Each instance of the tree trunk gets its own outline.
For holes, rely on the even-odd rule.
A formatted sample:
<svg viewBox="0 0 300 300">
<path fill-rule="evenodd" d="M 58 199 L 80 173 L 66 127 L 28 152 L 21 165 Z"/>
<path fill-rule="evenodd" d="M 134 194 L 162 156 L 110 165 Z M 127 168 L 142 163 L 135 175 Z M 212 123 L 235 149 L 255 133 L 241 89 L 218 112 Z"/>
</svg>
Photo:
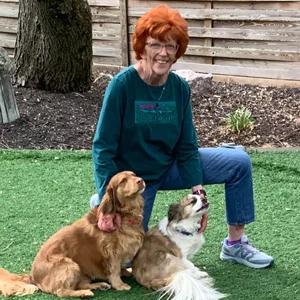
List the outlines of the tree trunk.
<svg viewBox="0 0 300 300">
<path fill-rule="evenodd" d="M 92 60 L 92 28 L 90 8 L 86 0 L 20 0 L 19 20 L 15 54 L 16 62 L 16 79 L 19 84 L 30 87 L 54 91 L 64 92 L 75 91 L 82 91 L 90 88 Z"/>
</svg>

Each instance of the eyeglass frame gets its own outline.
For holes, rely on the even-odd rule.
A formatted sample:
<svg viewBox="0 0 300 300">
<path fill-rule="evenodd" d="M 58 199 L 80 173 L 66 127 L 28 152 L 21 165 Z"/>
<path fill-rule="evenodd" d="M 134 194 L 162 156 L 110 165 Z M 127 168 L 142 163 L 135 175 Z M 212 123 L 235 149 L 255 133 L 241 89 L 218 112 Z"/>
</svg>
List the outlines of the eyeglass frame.
<svg viewBox="0 0 300 300">
<path fill-rule="evenodd" d="M 162 49 L 162 48 L 166 48 L 165 49 L 168 54 L 174 54 L 178 51 L 179 45 L 177 44 L 173 45 L 175 44 L 162 43 L 156 42 L 146 42 L 145 45 L 148 45 L 152 51 L 159 53 Z M 159 48 L 155 49 L 152 47 L 155 45 L 159 46 Z M 172 47 L 172 49 L 168 49 L 167 46 Z"/>
</svg>

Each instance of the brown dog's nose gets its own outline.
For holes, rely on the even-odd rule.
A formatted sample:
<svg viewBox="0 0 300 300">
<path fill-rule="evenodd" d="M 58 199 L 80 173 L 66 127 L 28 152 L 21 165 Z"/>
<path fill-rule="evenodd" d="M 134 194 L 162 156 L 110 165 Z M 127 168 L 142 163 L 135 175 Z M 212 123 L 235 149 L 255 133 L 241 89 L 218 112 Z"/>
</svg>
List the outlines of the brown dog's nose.
<svg viewBox="0 0 300 300">
<path fill-rule="evenodd" d="M 137 178 L 137 182 L 138 184 L 142 182 L 144 180 L 141 178 Z"/>
</svg>

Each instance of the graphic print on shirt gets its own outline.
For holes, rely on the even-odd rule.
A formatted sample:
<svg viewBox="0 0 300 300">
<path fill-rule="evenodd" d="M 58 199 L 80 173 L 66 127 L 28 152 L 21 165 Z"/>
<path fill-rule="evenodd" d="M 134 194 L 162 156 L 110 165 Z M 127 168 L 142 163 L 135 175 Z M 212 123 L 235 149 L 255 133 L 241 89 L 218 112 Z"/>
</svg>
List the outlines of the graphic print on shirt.
<svg viewBox="0 0 300 300">
<path fill-rule="evenodd" d="M 152 123 L 169 124 L 176 123 L 177 119 L 176 108 L 176 102 L 172 101 L 159 101 L 161 102 L 153 101 L 135 101 L 135 124 Z"/>
</svg>

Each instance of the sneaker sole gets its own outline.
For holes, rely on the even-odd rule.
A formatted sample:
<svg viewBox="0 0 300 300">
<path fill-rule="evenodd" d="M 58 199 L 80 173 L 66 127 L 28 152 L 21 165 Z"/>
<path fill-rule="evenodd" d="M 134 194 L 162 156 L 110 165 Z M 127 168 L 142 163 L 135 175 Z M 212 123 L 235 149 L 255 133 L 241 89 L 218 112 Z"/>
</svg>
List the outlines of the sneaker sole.
<svg viewBox="0 0 300 300">
<path fill-rule="evenodd" d="M 242 264 L 252 268 L 258 269 L 270 267 L 273 263 L 273 261 L 269 262 L 270 263 L 260 264 L 255 264 L 247 261 L 243 259 L 226 255 L 225 254 L 221 252 L 220 257 L 221 260 L 223 261 L 227 261 L 229 262 Z"/>
</svg>

